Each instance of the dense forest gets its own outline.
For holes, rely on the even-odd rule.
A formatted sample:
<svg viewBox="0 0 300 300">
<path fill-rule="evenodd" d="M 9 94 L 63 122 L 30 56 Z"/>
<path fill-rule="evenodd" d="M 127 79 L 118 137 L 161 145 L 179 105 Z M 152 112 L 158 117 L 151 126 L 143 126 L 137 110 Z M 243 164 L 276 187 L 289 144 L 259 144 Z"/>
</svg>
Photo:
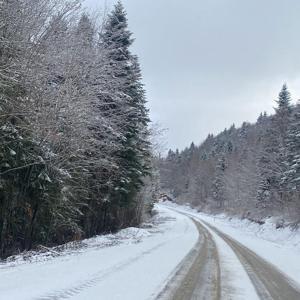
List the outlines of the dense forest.
<svg viewBox="0 0 300 300">
<path fill-rule="evenodd" d="M 152 161 L 148 112 L 138 59 L 130 50 L 133 40 L 132 35 L 128 28 L 126 12 L 119 1 L 111 13 L 100 18 L 92 18 L 80 9 L 80 0 L 11 0 L 0 2 L 0 232 L 0 258 L 44 244 L 50 246 L 137 224 L 150 208 L 155 196 L 155 187 L 152 178 Z"/>
<path fill-rule="evenodd" d="M 198 147 L 193 142 L 190 147 L 180 152 L 170 150 L 166 158 L 160 159 L 161 184 L 164 191 L 171 194 L 179 203 L 189 203 L 203 211 L 217 213 L 225 213 L 231 215 L 235 215 L 260 222 L 264 218 L 271 216 L 277 217 L 279 223 L 285 222 L 295 224 L 300 223 L 300 103 L 292 105 L 291 96 L 286 85 L 284 85 L 276 102 L 275 114 L 269 116 L 265 113 L 261 114 L 255 124 L 243 123 L 241 127 L 237 128 L 233 125 L 216 136 L 209 134 L 205 141 Z"/>
</svg>

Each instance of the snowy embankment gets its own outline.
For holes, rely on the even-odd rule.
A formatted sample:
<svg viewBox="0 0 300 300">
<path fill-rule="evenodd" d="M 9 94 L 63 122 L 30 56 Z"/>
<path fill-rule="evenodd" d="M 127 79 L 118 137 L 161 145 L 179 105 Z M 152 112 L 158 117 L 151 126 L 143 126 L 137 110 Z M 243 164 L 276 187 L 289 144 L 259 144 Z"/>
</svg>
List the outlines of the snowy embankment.
<svg viewBox="0 0 300 300">
<path fill-rule="evenodd" d="M 180 206 L 170 202 L 164 204 L 164 206 L 174 209 L 179 212 L 186 213 L 189 215 L 194 216 L 212 225 L 221 231 L 235 239 L 274 265 L 283 272 L 300 284 L 300 231 L 295 231 L 287 227 L 276 229 L 275 223 L 270 219 L 266 220 L 265 224 L 261 225 L 247 220 L 243 220 L 236 218 L 230 218 L 224 215 L 218 215 L 214 216 L 198 212 L 188 206 Z"/>
<path fill-rule="evenodd" d="M 163 288 L 176 267 L 195 245 L 198 239 L 198 232 L 193 222 L 187 217 L 160 206 L 156 206 L 159 213 L 154 219 L 152 228 L 131 228 L 123 230 L 115 235 L 101 236 L 83 241 L 78 249 L 67 250 L 55 257 L 55 252 L 31 256 L 28 262 L 21 256 L 14 261 L 0 264 L 0 298 L 8 300 L 46 299 L 105 299 L 140 300 L 154 298 Z"/>
</svg>

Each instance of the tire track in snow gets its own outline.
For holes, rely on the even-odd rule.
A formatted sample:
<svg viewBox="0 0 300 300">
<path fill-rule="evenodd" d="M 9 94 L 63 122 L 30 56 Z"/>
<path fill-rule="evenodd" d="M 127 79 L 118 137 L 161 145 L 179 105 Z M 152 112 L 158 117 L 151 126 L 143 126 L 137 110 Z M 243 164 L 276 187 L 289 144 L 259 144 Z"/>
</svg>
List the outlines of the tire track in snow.
<svg viewBox="0 0 300 300">
<path fill-rule="evenodd" d="M 165 241 L 147 250 L 142 252 L 137 256 L 131 258 L 124 262 L 114 266 L 110 268 L 105 271 L 103 271 L 96 273 L 89 278 L 83 281 L 77 283 L 76 286 L 52 292 L 45 295 L 34 298 L 34 300 L 53 300 L 68 299 L 78 294 L 85 289 L 89 288 L 95 285 L 99 282 L 103 280 L 112 273 L 117 272 L 123 269 L 147 255 L 151 254 L 154 251 L 164 246 L 168 241 Z"/>
<path fill-rule="evenodd" d="M 221 297 L 221 289 L 220 266 L 219 258 L 217 248 L 215 243 L 210 233 L 201 226 L 199 222 L 195 222 L 200 235 L 203 239 L 201 248 L 199 249 L 198 254 L 195 260 L 188 273 L 179 287 L 176 292 L 172 299 L 174 300 L 191 299 L 204 299 L 219 300 Z"/>
<path fill-rule="evenodd" d="M 194 221 L 195 225 L 199 232 L 199 237 L 195 246 L 186 257 L 179 265 L 173 275 L 164 288 L 156 298 L 157 300 L 170 299 L 174 300 L 203 299 L 220 300 L 220 269 L 217 250 L 216 246 L 208 230 L 205 230 L 199 223 Z"/>
<path fill-rule="evenodd" d="M 222 238 L 233 250 L 241 262 L 255 287 L 260 299 L 267 300 L 300 300 L 300 290 L 298 286 L 294 281 L 284 274 L 273 265 L 265 260 L 243 245 L 226 234 L 206 222 L 202 221 L 202 222 Z"/>
<path fill-rule="evenodd" d="M 228 244 L 215 233 L 194 216 L 186 212 L 168 207 L 168 208 L 184 215 L 192 219 L 196 224 L 200 235 L 210 246 L 206 246 L 198 248 L 198 256 L 203 259 L 196 260 L 189 267 L 190 271 L 190 275 L 186 272 L 187 275 L 178 283 L 177 279 L 177 286 L 169 284 L 174 289 L 173 293 L 169 292 L 168 297 L 160 298 L 171 300 L 175 299 L 194 300 L 221 300 L 240 300 L 249 299 L 254 300 L 259 299 L 248 275 L 236 255 Z M 180 295 L 176 298 L 173 298 L 176 294 Z M 176 278 L 171 279 L 176 282 Z M 186 284 L 188 282 L 191 284 Z"/>
<path fill-rule="evenodd" d="M 243 268 L 247 273 L 256 291 L 258 297 L 262 300 L 300 300 L 300 288 L 298 284 L 281 271 L 275 266 L 268 262 L 251 250 L 210 224 L 204 221 L 199 217 L 176 209 L 170 208 L 189 217 L 199 223 L 205 229 L 211 231 L 214 235 L 218 235 L 215 238 L 219 239 L 231 249 L 236 257 L 240 262 Z M 224 293 L 222 286 L 222 295 L 221 299 L 227 298 L 228 294 Z M 183 298 L 186 299 L 210 299 L 208 298 Z M 231 299 L 235 299 L 234 294 L 228 298 Z"/>
</svg>

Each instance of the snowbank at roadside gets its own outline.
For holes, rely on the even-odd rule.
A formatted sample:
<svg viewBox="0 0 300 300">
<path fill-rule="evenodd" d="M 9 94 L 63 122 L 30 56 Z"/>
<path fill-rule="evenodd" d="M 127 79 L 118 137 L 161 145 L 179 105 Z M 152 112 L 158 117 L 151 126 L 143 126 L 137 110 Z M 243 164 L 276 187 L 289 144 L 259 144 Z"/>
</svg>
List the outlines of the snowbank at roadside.
<svg viewBox="0 0 300 300">
<path fill-rule="evenodd" d="M 130 227 L 122 230 L 114 234 L 101 235 L 79 241 L 71 242 L 58 246 L 50 248 L 39 246 L 40 250 L 25 251 L 22 253 L 9 257 L 5 260 L 0 261 L 0 269 L 5 268 L 17 266 L 23 264 L 46 261 L 54 258 L 59 256 L 63 256 L 74 255 L 82 253 L 92 248 L 97 249 L 119 245 L 123 243 L 127 244 L 136 243 L 142 241 L 142 239 L 147 237 L 151 235 L 151 229 L 138 228 L 134 227 Z M 157 216 L 152 219 L 151 228 L 154 225 L 159 216 Z"/>
</svg>

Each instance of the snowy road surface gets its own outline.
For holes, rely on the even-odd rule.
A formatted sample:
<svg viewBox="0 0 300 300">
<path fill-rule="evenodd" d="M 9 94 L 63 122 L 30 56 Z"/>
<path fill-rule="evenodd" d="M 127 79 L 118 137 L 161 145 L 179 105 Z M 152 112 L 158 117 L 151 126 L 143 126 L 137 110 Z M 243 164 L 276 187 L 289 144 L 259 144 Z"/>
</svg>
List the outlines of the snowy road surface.
<svg viewBox="0 0 300 300">
<path fill-rule="evenodd" d="M 115 236 L 117 243 L 110 246 L 103 247 L 103 237 L 87 240 L 88 247 L 46 260 L 38 259 L 34 262 L 0 263 L 0 300 L 43 300 L 66 299 L 131 300 L 170 299 L 179 300 L 200 299 L 211 300 L 217 299 L 248 300 L 265 299 L 300 300 L 300 293 L 297 278 L 287 275 L 258 255 L 240 243 L 235 240 L 236 234 L 226 234 L 209 218 L 204 218 L 198 214 L 177 206 L 157 205 L 159 214 L 156 218 L 156 223 L 154 227 L 147 229 L 132 229 L 124 230 Z"/>
<path fill-rule="evenodd" d="M 139 300 L 155 298 L 163 287 L 175 268 L 188 253 L 197 241 L 198 237 L 197 229 L 192 221 L 187 217 L 171 211 L 167 208 L 159 207 L 158 225 L 147 231 L 141 229 L 142 235 L 141 239 L 127 239 L 125 235 L 121 244 L 115 246 L 101 248 L 93 247 L 61 257 L 57 257 L 50 260 L 18 264 L 14 266 L 0 264 L 0 300 L 52 300 L 56 299 L 109 300 Z"/>
<path fill-rule="evenodd" d="M 194 263 L 177 288 L 167 289 L 164 296 L 165 299 L 241 299 L 292 300 L 300 300 L 300 288 L 299 284 L 272 264 L 261 257 L 231 237 L 202 219 L 201 215 L 189 211 L 180 207 L 172 206 L 170 208 L 189 216 L 195 220 L 200 234 L 201 245 L 198 256 L 194 258 Z M 206 218 L 210 221 L 214 219 Z"/>
</svg>

